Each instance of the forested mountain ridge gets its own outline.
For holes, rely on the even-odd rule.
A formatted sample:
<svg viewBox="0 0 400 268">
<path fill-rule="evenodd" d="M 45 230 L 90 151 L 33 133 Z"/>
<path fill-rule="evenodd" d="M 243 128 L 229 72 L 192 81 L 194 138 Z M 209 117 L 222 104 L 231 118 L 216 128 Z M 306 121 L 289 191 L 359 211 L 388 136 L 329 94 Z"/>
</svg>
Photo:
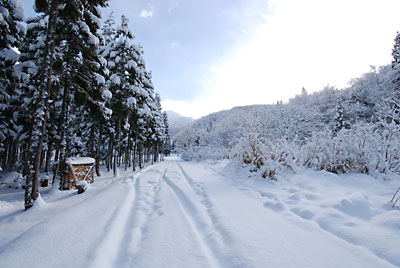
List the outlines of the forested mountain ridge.
<svg viewBox="0 0 400 268">
<path fill-rule="evenodd" d="M 399 71 L 395 62 L 391 65 L 383 66 L 379 68 L 371 67 L 371 71 L 351 81 L 349 87 L 341 90 L 327 85 L 323 90 L 310 94 L 303 88 L 301 93 L 285 103 L 279 102 L 273 105 L 254 105 L 239 107 L 211 114 L 197 120 L 189 127 L 182 130 L 175 140 L 178 150 L 184 159 L 206 159 L 239 158 L 251 166 L 251 170 L 260 172 L 263 177 L 275 178 L 276 173 L 283 171 L 293 171 L 300 166 L 304 166 L 319 170 L 323 169 L 337 173 L 358 172 L 364 173 L 383 172 L 400 172 L 400 156 L 397 148 L 400 141 L 398 121 L 398 87 L 396 83 Z"/>
</svg>

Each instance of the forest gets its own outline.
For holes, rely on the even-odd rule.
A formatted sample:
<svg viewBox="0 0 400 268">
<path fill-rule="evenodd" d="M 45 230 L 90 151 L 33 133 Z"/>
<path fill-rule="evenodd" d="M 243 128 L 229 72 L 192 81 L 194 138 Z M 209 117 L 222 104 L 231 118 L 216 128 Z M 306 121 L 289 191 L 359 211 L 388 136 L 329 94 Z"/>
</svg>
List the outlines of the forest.
<svg viewBox="0 0 400 268">
<path fill-rule="evenodd" d="M 396 1 L 297 1 L 293 0 L 209 1 L 163 0 L 158 1 L 58 0 L 0 0 L 0 268 L 44 268 L 65 267 L 112 268 L 152 267 L 231 268 L 258 267 L 389 268 L 400 267 L 400 35 L 395 33 L 394 20 L 382 21 L 400 7 Z M 308 59 L 322 55 L 324 63 L 335 65 L 328 56 L 357 52 L 357 40 L 380 40 L 377 30 L 393 33 L 394 45 L 388 44 L 386 66 L 374 67 L 342 88 L 327 84 L 323 89 L 298 86 L 297 95 L 287 100 L 261 99 L 265 92 L 249 90 L 261 85 L 265 91 L 277 92 L 256 78 L 261 72 L 266 78 L 308 81 L 291 66 L 316 66 L 322 71 L 310 77 L 321 80 L 330 68 Z M 179 99 L 192 98 L 200 100 L 194 74 L 203 76 L 199 70 L 205 69 L 212 74 L 209 81 L 196 81 L 215 93 L 219 84 L 216 69 L 229 69 L 242 50 L 251 59 L 255 56 L 264 64 L 240 65 L 240 73 L 227 77 L 233 81 L 215 101 L 230 103 L 237 91 L 242 98 L 256 93 L 261 105 L 247 105 L 213 113 L 196 120 L 180 115 L 173 111 L 163 112 L 170 98 L 174 109 L 180 109 Z M 258 48 L 248 54 L 247 43 L 253 37 L 260 49 L 287 54 L 280 63 L 260 57 Z M 262 23 L 271 30 L 254 34 L 242 27 L 255 19 L 255 9 Z M 269 42 L 274 40 L 272 32 L 287 36 L 268 48 L 253 35 L 259 35 Z M 236 31 L 240 36 L 240 42 L 217 41 Z M 354 40 L 342 32 L 339 23 L 356 31 Z M 137 41 L 143 37 L 150 49 L 146 65 L 143 47 Z M 171 98 L 170 80 L 179 81 L 172 87 L 180 96 Z M 323 54 L 305 47 L 322 44 Z M 312 26 L 309 32 L 301 32 L 295 24 Z M 194 111 L 204 103 L 194 101 L 188 107 Z M 222 57 L 233 58 L 220 66 L 217 59 Z M 33 4 L 34 10 L 27 11 L 21 2 Z M 344 57 L 343 67 L 357 58 Z M 325 43 L 339 44 L 336 52 Z M 212 103 L 205 103 L 203 112 L 212 107 Z M 369 61 L 378 49 L 369 55 L 362 53 Z M 251 79 L 241 71 L 247 68 Z M 287 87 L 279 79 L 277 86 Z M 165 97 L 162 108 L 160 92 Z M 210 61 L 215 70 L 208 70 Z"/>
<path fill-rule="evenodd" d="M 79 156 L 89 156 L 95 159 L 96 174 L 100 175 L 99 165 L 103 164 L 117 176 L 119 167 L 130 169 L 142 168 L 144 162 L 157 162 L 163 146 L 168 143 L 168 124 L 166 114 L 162 112 L 159 95 L 153 87 L 151 72 L 146 68 L 142 47 L 137 43 L 124 15 L 117 24 L 112 13 L 102 25 L 102 9 L 107 7 L 107 0 L 84 1 L 78 0 L 69 1 L 61 0 L 46 1 L 42 0 L 35 1 L 34 6 L 37 16 L 25 19 L 24 8 L 18 0 L 3 0 L 0 5 L 0 163 L 2 170 L 21 172 L 26 179 L 25 192 L 25 209 L 32 207 L 39 194 L 40 171 L 53 173 L 52 183 L 59 183 L 59 189 L 64 190 L 68 168 L 66 162 L 68 157 Z"/>
<path fill-rule="evenodd" d="M 393 59 L 391 64 L 377 68 L 372 66 L 370 71 L 357 78 L 351 80 L 348 87 L 340 90 L 333 86 L 328 85 L 320 91 L 309 94 L 304 87 L 299 94 L 285 103 L 279 101 L 275 104 L 245 106 L 215 113 L 194 121 L 192 125 L 181 130 L 173 139 L 173 143 L 184 159 L 210 159 L 239 158 L 253 172 L 276 181 L 278 175 L 288 172 L 295 173 L 300 168 L 306 167 L 316 170 L 324 170 L 338 174 L 359 173 L 379 176 L 379 174 L 400 174 L 400 157 L 399 153 L 400 137 L 400 116 L 399 112 L 400 88 L 400 35 L 396 34 L 392 51 Z"/>
<path fill-rule="evenodd" d="M 77 156 L 89 156 L 95 159 L 96 174 L 100 175 L 100 165 L 104 165 L 118 177 L 118 168 L 137 170 L 145 164 L 159 161 L 161 150 L 170 144 L 167 113 L 162 112 L 161 99 L 152 82 L 152 74 L 146 67 L 142 47 L 137 43 L 125 15 L 117 23 L 112 13 L 102 22 L 102 9 L 107 7 L 107 0 L 86 1 L 36 0 L 34 7 L 37 16 L 25 19 L 23 6 L 16 0 L 5 0 L 0 7 L 0 165 L 3 170 L 21 172 L 25 179 L 25 209 L 31 208 L 37 198 L 41 171 L 53 175 L 52 182 L 57 184 L 60 190 L 65 189 L 68 171 L 67 158 Z M 357 173 L 374 175 L 385 174 L 400 174 L 399 146 L 400 142 L 399 112 L 400 86 L 400 33 L 394 39 L 391 65 L 372 67 L 370 71 L 352 80 L 347 88 L 339 89 L 329 84 L 319 92 L 308 93 L 304 87 L 300 94 L 285 102 L 279 101 L 275 104 L 238 107 L 209 115 L 195 121 L 175 135 L 172 141 L 177 153 L 185 160 L 222 159 L 238 158 L 248 167 L 250 172 L 276 181 L 280 173 L 295 172 L 302 167 L 342 174 Z"/>
</svg>

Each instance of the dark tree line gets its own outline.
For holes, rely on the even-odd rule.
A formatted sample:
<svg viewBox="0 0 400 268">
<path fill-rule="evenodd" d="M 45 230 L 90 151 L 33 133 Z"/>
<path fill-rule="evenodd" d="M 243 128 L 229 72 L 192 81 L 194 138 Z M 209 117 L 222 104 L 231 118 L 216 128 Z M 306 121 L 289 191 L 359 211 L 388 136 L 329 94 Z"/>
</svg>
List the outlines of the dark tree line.
<svg viewBox="0 0 400 268">
<path fill-rule="evenodd" d="M 53 172 L 53 183 L 59 183 L 60 189 L 65 189 L 68 172 L 67 158 L 73 156 L 90 156 L 96 159 L 96 174 L 100 175 L 99 165 L 103 163 L 118 176 L 118 167 L 137 169 L 143 167 L 143 162 L 159 162 L 159 155 L 162 148 L 168 140 L 167 119 L 161 110 L 160 98 L 153 87 L 151 74 L 146 68 L 143 56 L 143 48 L 134 42 L 134 36 L 129 27 L 127 18 L 122 16 L 121 23 L 117 25 L 112 15 L 108 18 L 103 27 L 101 23 L 101 8 L 107 7 L 107 0 L 36 0 L 34 6 L 37 16 L 24 22 L 23 6 L 16 0 L 4 0 L 0 4 L 0 163 L 2 169 L 22 171 L 26 179 L 25 208 L 31 208 L 38 197 L 39 174 L 42 168 L 46 172 Z"/>
</svg>

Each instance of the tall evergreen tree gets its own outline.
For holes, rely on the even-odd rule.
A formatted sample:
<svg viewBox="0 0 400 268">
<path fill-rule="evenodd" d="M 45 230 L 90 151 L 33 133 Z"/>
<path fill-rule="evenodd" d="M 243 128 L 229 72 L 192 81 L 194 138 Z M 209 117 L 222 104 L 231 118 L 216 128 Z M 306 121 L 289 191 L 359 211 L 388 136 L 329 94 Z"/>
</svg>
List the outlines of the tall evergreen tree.
<svg viewBox="0 0 400 268">
<path fill-rule="evenodd" d="M 49 106 L 50 90 L 52 79 L 54 56 L 57 17 L 59 5 L 59 0 L 36 0 L 35 5 L 36 11 L 44 13 L 48 17 L 48 21 L 46 33 L 45 47 L 43 51 L 43 57 L 40 78 L 40 82 L 37 89 L 38 93 L 38 96 L 35 102 L 35 106 L 33 118 L 32 131 L 30 137 L 30 147 L 27 158 L 28 164 L 26 179 L 25 194 L 25 209 L 28 209 L 33 206 L 34 202 L 38 197 L 39 172 L 43 143 L 45 137 Z"/>
<path fill-rule="evenodd" d="M 337 99 L 336 111 L 336 115 L 334 121 L 334 128 L 333 133 L 336 135 L 339 131 L 345 127 L 344 117 L 343 112 L 343 106 L 342 106 L 340 98 Z"/>
<path fill-rule="evenodd" d="M 171 150 L 171 145 L 172 147 L 171 140 L 171 139 L 169 131 L 169 127 L 168 116 L 166 112 L 164 110 L 163 115 L 163 119 L 165 134 L 165 138 L 163 144 L 163 148 L 161 149 L 166 149 Z"/>
<path fill-rule="evenodd" d="M 32 113 L 35 109 L 38 96 L 38 90 L 41 80 L 41 72 L 40 67 L 42 64 L 46 38 L 47 21 L 48 17 L 45 15 L 41 15 L 34 18 L 31 18 L 26 21 L 26 25 L 27 31 L 22 45 L 20 48 L 20 54 L 19 63 L 16 67 L 16 75 L 18 78 L 19 83 L 18 90 L 14 96 L 20 100 L 17 110 L 18 111 L 19 141 L 22 147 L 22 155 L 24 162 L 27 161 L 27 155 L 30 148 L 30 137 L 32 133 L 32 122 L 34 118 Z M 24 175 L 27 175 L 28 162 L 25 163 Z"/>
<path fill-rule="evenodd" d="M 117 28 L 115 34 L 112 33 L 112 20 L 110 17 L 103 32 L 106 39 L 106 46 L 103 50 L 103 54 L 108 62 L 108 68 L 110 71 L 110 75 L 108 84 L 108 88 L 112 95 L 110 102 L 110 107 L 113 112 L 111 120 L 110 133 L 111 153 L 113 161 L 113 170 L 115 175 L 117 175 L 117 170 L 118 154 L 121 149 L 123 139 L 122 135 L 128 132 L 131 126 L 128 119 L 135 110 L 137 103 L 137 99 L 136 95 L 138 90 L 137 80 L 138 70 L 138 63 L 134 60 L 137 58 L 135 48 L 133 44 L 134 36 L 129 28 L 128 20 L 125 16 L 121 16 L 121 23 Z"/>
<path fill-rule="evenodd" d="M 67 131 L 73 131 L 70 126 L 74 104 L 79 106 L 85 105 L 94 113 L 102 108 L 102 99 L 100 90 L 98 84 L 102 83 L 104 79 L 101 74 L 97 73 L 101 68 L 97 55 L 100 38 L 97 35 L 97 31 L 101 26 L 100 20 L 101 12 L 97 9 L 101 6 L 105 6 L 106 1 L 97 1 L 93 2 L 83 1 L 69 1 L 61 11 L 60 9 L 57 34 L 57 43 L 63 56 L 62 59 L 63 72 L 60 78 L 60 82 L 63 93 L 62 107 L 60 120 L 59 165 L 58 171 L 61 184 L 60 187 L 65 189 L 68 170 L 66 160 L 69 155 L 69 138 L 74 134 L 68 135 Z M 75 110 L 81 112 L 80 108 Z"/>
<path fill-rule="evenodd" d="M 393 60 L 392 61 L 392 68 L 394 71 L 394 75 L 392 83 L 393 83 L 393 93 L 391 97 L 387 100 L 384 106 L 386 106 L 385 110 L 389 107 L 392 109 L 389 113 L 386 111 L 380 111 L 384 113 L 387 120 L 392 120 L 398 124 L 400 124 L 400 120 L 399 116 L 400 112 L 400 32 L 397 32 L 396 36 L 394 40 L 394 45 L 392 51 Z"/>
<path fill-rule="evenodd" d="M 18 60 L 19 56 L 15 49 L 19 49 L 23 40 L 25 29 L 22 23 L 24 19 L 24 8 L 18 0 L 2 0 L 0 3 L 0 161 L 1 159 L 0 166 L 7 167 L 11 159 L 11 147 L 15 147 L 16 135 L 17 129 L 12 97 L 17 86 L 17 82 L 14 75 L 14 65 Z"/>
<path fill-rule="evenodd" d="M 96 37 L 90 32 L 90 28 L 83 18 L 86 10 L 94 10 L 99 13 L 98 6 L 106 6 L 106 0 L 89 1 L 43 0 L 37 0 L 35 3 L 36 11 L 42 12 L 48 16 L 48 21 L 45 46 L 42 63 L 40 84 L 38 88 L 38 97 L 36 103 L 36 109 L 34 117 L 33 130 L 30 138 L 31 146 L 28 157 L 29 163 L 29 167 L 26 182 L 25 207 L 27 209 L 33 206 L 33 202 L 38 196 L 38 181 L 40 162 L 42 154 L 42 149 L 45 138 L 51 92 L 51 86 L 53 70 L 55 46 L 59 46 L 61 52 L 65 57 L 67 68 L 63 81 L 69 77 L 73 79 L 69 81 L 67 85 L 62 84 L 63 96 L 63 108 L 59 119 L 64 121 L 60 126 L 60 133 L 64 133 L 64 137 L 60 136 L 60 144 L 64 147 L 65 133 L 65 120 L 68 116 L 70 99 L 70 94 L 69 90 L 72 83 L 79 86 L 77 90 L 86 86 L 86 73 L 82 76 L 80 76 L 77 68 L 88 62 L 83 59 L 87 51 L 87 47 L 78 42 L 85 36 L 88 43 L 96 45 Z M 59 169 L 61 172 L 61 179 L 65 170 L 65 148 L 60 148 L 60 153 L 64 153 L 60 158 L 61 162 Z M 78 74 L 72 78 L 71 73 Z M 83 51 L 76 51 L 79 47 Z M 72 65 L 71 62 L 80 64 Z M 94 25 L 100 25 L 97 21 Z M 72 36 L 75 34 L 79 36 Z"/>
<path fill-rule="evenodd" d="M 392 50 L 393 61 L 392 62 L 392 67 L 395 71 L 395 75 L 393 83 L 394 83 L 394 98 L 398 100 L 396 104 L 397 105 L 399 105 L 400 101 L 400 32 L 397 32 L 397 34 L 394 40 L 395 41 L 394 46 Z M 397 109 L 399 109 L 398 106 Z"/>
<path fill-rule="evenodd" d="M 394 40 L 394 46 L 392 50 L 393 61 L 392 62 L 392 68 L 397 71 L 394 83 L 395 83 L 395 89 L 396 91 L 400 91 L 400 32 L 397 32 L 397 34 Z"/>
</svg>

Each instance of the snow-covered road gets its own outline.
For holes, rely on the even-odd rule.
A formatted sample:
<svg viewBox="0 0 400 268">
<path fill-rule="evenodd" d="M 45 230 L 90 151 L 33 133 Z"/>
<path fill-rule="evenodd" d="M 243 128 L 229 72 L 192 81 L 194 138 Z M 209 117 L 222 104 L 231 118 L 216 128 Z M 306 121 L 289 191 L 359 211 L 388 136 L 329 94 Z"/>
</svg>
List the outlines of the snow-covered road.
<svg viewBox="0 0 400 268">
<path fill-rule="evenodd" d="M 200 164 L 171 159 L 134 173 L 121 172 L 121 178 L 104 177 L 99 179 L 84 195 L 77 195 L 73 192 L 49 192 L 43 194 L 44 202 L 30 211 L 24 212 L 20 210 L 0 215 L 0 267 L 4 268 L 13 267 L 86 267 L 97 268 L 116 267 L 120 268 L 145 267 L 301 267 L 312 268 L 396 267 L 364 247 L 351 244 L 326 231 L 312 221 L 294 220 L 294 214 L 286 211 L 281 203 L 267 203 L 265 197 L 253 188 L 245 187 Z"/>
</svg>

